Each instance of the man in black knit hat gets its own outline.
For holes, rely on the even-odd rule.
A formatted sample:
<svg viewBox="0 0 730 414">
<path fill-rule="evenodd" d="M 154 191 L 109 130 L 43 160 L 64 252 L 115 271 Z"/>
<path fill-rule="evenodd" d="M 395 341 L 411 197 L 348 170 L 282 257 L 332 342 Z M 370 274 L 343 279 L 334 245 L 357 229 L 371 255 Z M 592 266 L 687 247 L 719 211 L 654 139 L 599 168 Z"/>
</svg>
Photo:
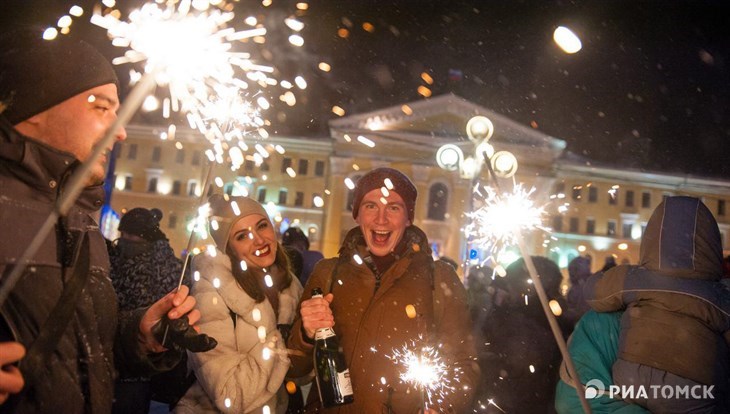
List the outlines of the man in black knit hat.
<svg viewBox="0 0 730 414">
<path fill-rule="evenodd" d="M 193 326 L 200 316 L 186 287 L 170 293 L 149 307 L 130 311 L 118 311 L 116 299 L 109 277 L 109 263 L 104 240 L 92 215 L 103 205 L 104 192 L 101 184 L 105 171 L 105 156 L 92 165 L 88 184 L 66 215 L 57 220 L 55 233 L 50 234 L 32 258 L 0 310 L 0 412 L 45 413 L 109 413 L 112 406 L 115 362 L 141 374 L 168 369 L 179 360 L 183 348 L 202 350 L 211 346 L 209 337 L 195 337 Z M 66 36 L 46 42 L 39 31 L 24 29 L 0 36 L 0 100 L 5 108 L 0 117 L 0 235 L 0 282 L 16 264 L 66 188 L 70 176 L 90 155 L 115 120 L 119 104 L 116 75 L 108 61 L 89 44 Z M 173 325 L 163 347 L 160 331 Z M 117 140 L 125 139 L 125 130 L 116 131 Z"/>
</svg>

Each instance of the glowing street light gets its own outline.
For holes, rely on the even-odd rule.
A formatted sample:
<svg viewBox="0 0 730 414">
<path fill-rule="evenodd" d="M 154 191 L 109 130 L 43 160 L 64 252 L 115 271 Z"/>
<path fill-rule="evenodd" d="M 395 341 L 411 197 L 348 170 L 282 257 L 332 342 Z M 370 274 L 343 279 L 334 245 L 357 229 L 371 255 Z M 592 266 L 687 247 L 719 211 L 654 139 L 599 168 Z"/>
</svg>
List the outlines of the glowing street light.
<svg viewBox="0 0 730 414">
<path fill-rule="evenodd" d="M 463 161 L 464 156 L 462 150 L 457 146 L 453 144 L 447 144 L 440 147 L 438 151 L 436 156 L 439 167 L 445 170 L 450 171 L 454 171 L 458 169 Z"/>
<path fill-rule="evenodd" d="M 443 169 L 449 171 L 459 171 L 461 178 L 471 180 L 471 189 L 476 188 L 484 165 L 486 162 L 493 178 L 505 178 L 512 177 L 517 170 L 517 161 L 515 156 L 507 151 L 496 152 L 489 142 L 494 132 L 494 126 L 491 120 L 484 116 L 478 115 L 469 119 L 466 125 L 466 134 L 473 145 L 471 153 L 466 156 L 461 147 L 454 144 L 445 144 L 438 149 L 436 156 L 438 165 Z M 476 258 L 476 252 L 471 251 L 470 242 L 467 238 L 465 266 L 468 266 L 469 261 Z M 469 197 L 468 213 L 473 213 L 474 197 L 473 192 Z"/>
<path fill-rule="evenodd" d="M 572 31 L 568 28 L 563 26 L 558 26 L 555 30 L 553 34 L 553 38 L 556 43 L 565 53 L 572 54 L 576 53 L 582 49 L 582 43 L 579 37 Z"/>
<path fill-rule="evenodd" d="M 481 116 L 474 116 L 467 122 L 466 131 L 468 136 L 470 140 L 479 142 L 484 141 L 489 141 L 489 140 L 493 134 L 494 128 L 493 123 L 487 117 Z"/>
</svg>

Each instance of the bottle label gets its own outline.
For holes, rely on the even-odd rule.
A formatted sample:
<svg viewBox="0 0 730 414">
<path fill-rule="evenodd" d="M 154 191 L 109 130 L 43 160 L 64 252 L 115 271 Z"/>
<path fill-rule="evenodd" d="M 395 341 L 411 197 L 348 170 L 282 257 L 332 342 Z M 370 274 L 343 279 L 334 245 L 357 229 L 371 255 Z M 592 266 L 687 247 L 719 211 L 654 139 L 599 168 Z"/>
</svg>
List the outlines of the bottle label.
<svg viewBox="0 0 730 414">
<path fill-rule="evenodd" d="M 337 373 L 339 389 L 340 393 L 343 397 L 353 395 L 353 391 L 351 382 L 350 377 L 349 369 Z"/>
<path fill-rule="evenodd" d="M 320 328 L 322 329 L 318 329 L 315 333 L 315 340 L 320 340 L 335 336 L 334 330 L 330 328 Z"/>
</svg>

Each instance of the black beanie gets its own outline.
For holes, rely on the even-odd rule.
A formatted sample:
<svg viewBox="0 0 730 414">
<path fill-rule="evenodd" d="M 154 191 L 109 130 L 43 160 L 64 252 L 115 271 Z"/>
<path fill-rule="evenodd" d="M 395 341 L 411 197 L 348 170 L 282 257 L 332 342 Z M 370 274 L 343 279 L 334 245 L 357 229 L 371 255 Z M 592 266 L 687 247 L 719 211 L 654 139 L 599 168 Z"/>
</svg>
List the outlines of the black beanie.
<svg viewBox="0 0 730 414">
<path fill-rule="evenodd" d="M 310 247 L 310 243 L 308 238 L 302 230 L 298 227 L 289 227 L 284 233 L 282 237 L 282 243 L 285 247 L 298 242 L 304 243 L 307 251 Z"/>
<path fill-rule="evenodd" d="M 159 229 L 159 223 L 164 214 L 158 209 L 154 208 L 150 210 L 143 208 L 133 208 L 122 216 L 118 229 L 119 231 L 131 234 L 152 242 L 159 240 L 167 240 L 166 235 Z"/>
<path fill-rule="evenodd" d="M 394 192 L 401 196 L 406 206 L 409 220 L 413 223 L 414 217 L 415 204 L 417 196 L 417 190 L 415 186 L 407 176 L 401 172 L 392 168 L 382 167 L 370 171 L 358 180 L 355 187 L 352 209 L 353 218 L 357 219 L 359 207 L 364 196 L 370 191 L 384 187 L 388 188 L 389 191 Z M 390 179 L 393 188 L 386 187 L 385 179 Z"/>
<path fill-rule="evenodd" d="M 95 87 L 111 83 L 118 84 L 117 76 L 111 64 L 101 53 L 88 43 L 64 36 L 51 40 L 43 40 L 41 31 L 30 29 L 20 29 L 8 33 L 0 37 L 0 100 L 8 106 L 3 113 L 13 126 L 76 95 Z"/>
</svg>

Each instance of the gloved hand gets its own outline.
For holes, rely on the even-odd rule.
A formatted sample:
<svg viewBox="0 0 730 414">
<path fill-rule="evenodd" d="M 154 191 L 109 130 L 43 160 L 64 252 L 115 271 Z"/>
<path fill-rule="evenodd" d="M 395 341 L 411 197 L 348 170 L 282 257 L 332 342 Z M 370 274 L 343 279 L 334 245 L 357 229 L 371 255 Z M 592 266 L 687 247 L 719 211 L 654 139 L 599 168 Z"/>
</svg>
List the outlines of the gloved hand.
<svg viewBox="0 0 730 414">
<path fill-rule="evenodd" d="M 214 338 L 207 335 L 198 333 L 189 323 L 187 316 L 172 320 L 165 316 L 152 327 L 152 332 L 156 340 L 161 343 L 164 347 L 179 350 L 185 349 L 194 352 L 205 352 L 217 347 L 217 342 Z"/>
</svg>

